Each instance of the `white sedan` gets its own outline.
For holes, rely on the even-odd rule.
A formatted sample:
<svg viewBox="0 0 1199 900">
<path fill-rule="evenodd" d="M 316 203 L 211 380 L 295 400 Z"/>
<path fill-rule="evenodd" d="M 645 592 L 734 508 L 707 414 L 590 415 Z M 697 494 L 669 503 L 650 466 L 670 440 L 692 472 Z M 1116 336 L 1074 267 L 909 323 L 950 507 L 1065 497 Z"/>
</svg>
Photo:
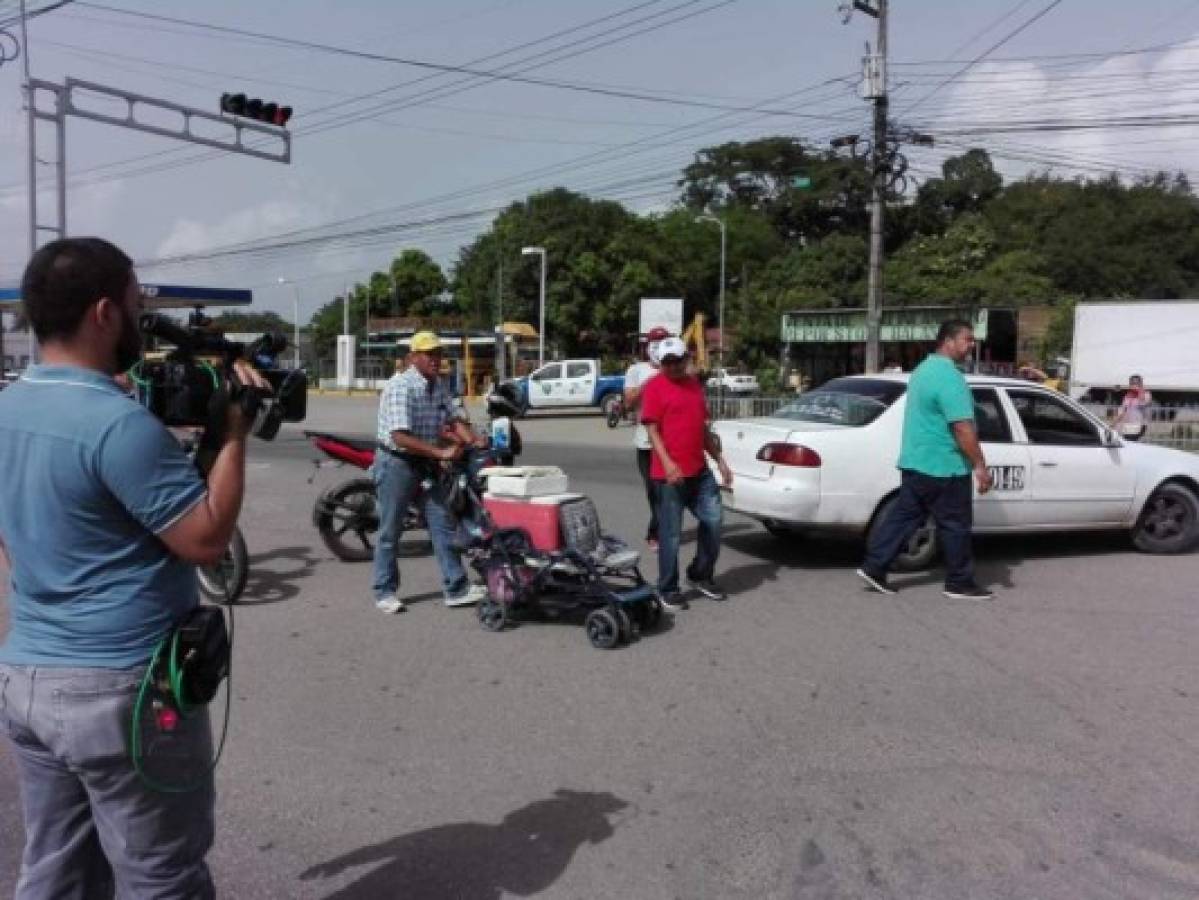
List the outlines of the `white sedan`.
<svg viewBox="0 0 1199 900">
<path fill-rule="evenodd" d="M 1061 394 L 1024 381 L 969 375 L 980 441 L 996 484 L 991 492 L 974 498 L 974 521 L 977 534 L 1121 529 L 1129 532 L 1137 549 L 1155 553 L 1181 553 L 1199 545 L 1199 456 L 1172 449 L 1126 441 L 1088 411 Z M 898 459 L 908 375 L 876 375 L 837 378 L 799 397 L 768 417 L 716 422 L 714 427 L 735 477 L 732 489 L 724 494 L 725 507 L 761 520 L 770 532 L 781 537 L 796 531 L 838 531 L 867 535 L 885 515 L 899 488 Z M 916 534 L 896 564 L 900 568 L 921 568 L 933 563 L 937 550 L 931 522 Z"/>
</svg>

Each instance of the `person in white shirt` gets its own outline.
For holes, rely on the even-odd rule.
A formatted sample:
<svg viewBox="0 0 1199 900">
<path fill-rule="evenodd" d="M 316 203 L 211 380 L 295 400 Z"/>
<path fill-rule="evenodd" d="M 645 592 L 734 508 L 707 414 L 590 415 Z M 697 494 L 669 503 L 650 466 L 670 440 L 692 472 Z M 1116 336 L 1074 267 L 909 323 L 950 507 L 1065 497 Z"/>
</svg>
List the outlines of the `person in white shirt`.
<svg viewBox="0 0 1199 900">
<path fill-rule="evenodd" d="M 1130 378 L 1129 387 L 1124 396 L 1114 424 L 1122 436 L 1131 441 L 1140 441 L 1147 432 L 1150 408 L 1153 402 L 1152 394 L 1144 388 L 1143 380 L 1140 375 L 1134 375 Z"/>
<path fill-rule="evenodd" d="M 658 374 L 657 344 L 671 334 L 665 327 L 656 327 L 647 332 L 645 358 L 635 363 L 626 371 L 623 398 L 626 410 L 636 413 L 639 409 L 643 390 L 647 382 Z M 638 415 L 634 438 L 638 469 L 643 482 L 650 511 L 650 517 L 646 537 L 647 544 L 651 550 L 658 550 L 658 524 L 656 506 L 656 489 L 649 473 L 652 454 L 652 446 L 646 429 Z"/>
</svg>

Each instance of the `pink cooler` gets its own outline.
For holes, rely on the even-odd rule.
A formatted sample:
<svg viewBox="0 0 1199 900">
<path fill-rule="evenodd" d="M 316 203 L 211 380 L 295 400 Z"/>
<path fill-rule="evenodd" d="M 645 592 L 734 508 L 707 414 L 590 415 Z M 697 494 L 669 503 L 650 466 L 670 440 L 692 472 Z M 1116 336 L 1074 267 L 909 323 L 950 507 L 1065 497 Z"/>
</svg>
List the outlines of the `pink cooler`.
<svg viewBox="0 0 1199 900">
<path fill-rule="evenodd" d="M 528 533 L 535 548 L 544 551 L 558 551 L 563 547 L 558 509 L 562 503 L 581 498 L 580 494 L 556 494 L 525 499 L 496 496 L 485 492 L 483 499 L 484 505 L 494 525 L 499 528 L 524 528 Z"/>
</svg>

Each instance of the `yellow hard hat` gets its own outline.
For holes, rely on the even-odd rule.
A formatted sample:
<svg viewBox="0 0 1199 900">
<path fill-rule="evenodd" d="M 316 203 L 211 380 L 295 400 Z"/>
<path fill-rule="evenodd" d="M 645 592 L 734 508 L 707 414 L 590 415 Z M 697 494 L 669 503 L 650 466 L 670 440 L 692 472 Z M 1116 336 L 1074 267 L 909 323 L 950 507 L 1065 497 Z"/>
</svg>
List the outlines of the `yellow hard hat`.
<svg viewBox="0 0 1199 900">
<path fill-rule="evenodd" d="M 442 344 L 438 336 L 433 331 L 422 331 L 414 334 L 411 339 L 410 348 L 412 352 L 431 352 L 443 349 Z"/>
</svg>

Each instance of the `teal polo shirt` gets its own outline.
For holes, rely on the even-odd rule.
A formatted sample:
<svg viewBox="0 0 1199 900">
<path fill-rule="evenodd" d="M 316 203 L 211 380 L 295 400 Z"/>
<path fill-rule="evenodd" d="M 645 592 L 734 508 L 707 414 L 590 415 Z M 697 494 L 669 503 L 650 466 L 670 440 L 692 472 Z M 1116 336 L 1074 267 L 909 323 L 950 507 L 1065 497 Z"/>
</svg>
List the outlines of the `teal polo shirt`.
<svg viewBox="0 0 1199 900">
<path fill-rule="evenodd" d="M 936 477 L 950 477 L 970 474 L 970 463 L 955 441 L 952 430 L 953 422 L 974 421 L 974 406 L 972 393 L 963 375 L 948 357 L 933 352 L 916 368 L 909 379 L 898 468 Z"/>
<path fill-rule="evenodd" d="M 130 668 L 147 662 L 158 642 L 198 600 L 195 567 L 173 556 L 157 536 L 205 498 L 206 486 L 169 431 L 144 408 L 124 394 L 111 378 L 93 370 L 62 366 L 33 366 L 22 379 L 0 392 L 0 532 L 12 570 L 8 596 L 10 629 L 0 650 L 0 663 L 98 668 Z"/>
</svg>

